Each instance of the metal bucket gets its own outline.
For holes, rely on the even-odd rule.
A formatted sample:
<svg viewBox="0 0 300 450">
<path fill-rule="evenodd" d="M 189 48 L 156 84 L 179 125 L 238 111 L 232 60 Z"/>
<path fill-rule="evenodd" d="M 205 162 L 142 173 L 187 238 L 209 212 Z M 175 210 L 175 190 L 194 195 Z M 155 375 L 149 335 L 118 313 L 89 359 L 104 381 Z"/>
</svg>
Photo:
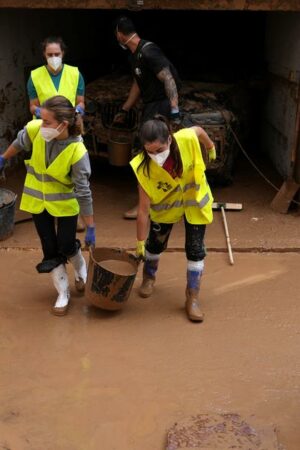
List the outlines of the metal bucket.
<svg viewBox="0 0 300 450">
<path fill-rule="evenodd" d="M 11 191 L 0 187 L 0 240 L 5 240 L 13 234 L 14 225 L 15 209 L 15 204 L 17 195 Z"/>
<path fill-rule="evenodd" d="M 110 164 L 114 166 L 127 166 L 131 160 L 132 142 L 132 134 L 130 131 L 126 130 L 111 128 L 109 132 L 108 139 L 108 159 Z"/>
<path fill-rule="evenodd" d="M 109 248 L 96 248 L 90 250 L 90 255 L 88 269 L 87 283 L 85 293 L 87 301 L 97 307 L 107 310 L 118 310 L 122 308 L 128 299 L 138 271 L 138 261 L 135 256 L 126 252 L 125 250 Z M 129 263 L 132 268 L 132 274 L 128 275 L 121 275 L 108 270 L 101 266 L 101 263 L 108 260 L 120 261 Z"/>
</svg>

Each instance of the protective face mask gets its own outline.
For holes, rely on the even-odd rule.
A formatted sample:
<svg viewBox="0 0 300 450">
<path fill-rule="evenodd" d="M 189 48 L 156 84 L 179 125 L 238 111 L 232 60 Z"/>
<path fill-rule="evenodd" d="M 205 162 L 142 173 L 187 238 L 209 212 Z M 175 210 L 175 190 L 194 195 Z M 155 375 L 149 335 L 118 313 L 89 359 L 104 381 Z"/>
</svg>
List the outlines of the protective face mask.
<svg viewBox="0 0 300 450">
<path fill-rule="evenodd" d="M 168 148 L 161 153 L 155 154 L 148 153 L 149 157 L 154 161 L 160 166 L 162 167 L 167 159 L 170 153 L 170 148 Z"/>
<path fill-rule="evenodd" d="M 135 33 L 123 44 L 119 42 L 120 47 L 124 50 L 127 50 L 126 44 L 128 44 L 136 35 L 136 33 Z"/>
<path fill-rule="evenodd" d="M 56 128 L 41 127 L 40 130 L 42 136 L 46 142 L 49 142 L 57 137 L 61 134 L 62 130 L 61 131 L 57 131 L 60 126 L 60 125 Z"/>
<path fill-rule="evenodd" d="M 59 56 L 55 56 L 53 57 L 49 57 L 47 60 L 48 65 L 54 70 L 56 71 L 60 66 L 61 68 L 62 62 L 62 58 Z"/>
</svg>

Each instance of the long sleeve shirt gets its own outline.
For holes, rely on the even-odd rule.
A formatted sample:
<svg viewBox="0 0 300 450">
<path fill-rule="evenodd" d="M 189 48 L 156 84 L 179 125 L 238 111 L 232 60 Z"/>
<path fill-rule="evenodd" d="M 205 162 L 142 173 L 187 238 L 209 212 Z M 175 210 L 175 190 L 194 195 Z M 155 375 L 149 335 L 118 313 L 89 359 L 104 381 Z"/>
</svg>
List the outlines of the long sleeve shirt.
<svg viewBox="0 0 300 450">
<path fill-rule="evenodd" d="M 84 216 L 93 215 L 93 203 L 89 180 L 91 173 L 91 167 L 88 153 L 87 151 L 76 164 L 72 165 L 70 174 L 74 187 L 74 191 L 80 207 L 80 213 Z M 57 140 L 55 139 L 49 142 L 45 142 L 45 153 L 46 167 L 48 167 L 55 159 L 69 144 L 82 141 L 82 136 L 71 136 L 64 140 Z M 29 152 L 32 150 L 32 144 L 25 126 L 18 134 L 13 144 L 18 152 L 22 151 Z"/>
</svg>

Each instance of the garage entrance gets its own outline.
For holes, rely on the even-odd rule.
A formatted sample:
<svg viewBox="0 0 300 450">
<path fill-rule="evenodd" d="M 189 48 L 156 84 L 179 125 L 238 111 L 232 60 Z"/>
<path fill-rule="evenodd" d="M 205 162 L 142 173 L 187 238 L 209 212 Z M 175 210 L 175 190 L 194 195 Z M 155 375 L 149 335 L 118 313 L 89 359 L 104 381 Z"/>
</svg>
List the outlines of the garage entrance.
<svg viewBox="0 0 300 450">
<path fill-rule="evenodd" d="M 299 98 L 300 61 L 298 57 L 300 48 L 300 14 L 296 12 L 245 11 L 153 10 L 130 11 L 123 9 L 64 9 L 11 9 L 1 9 L 0 23 L 2 64 L 6 69 L 0 76 L 0 143 L 3 149 L 14 136 L 16 132 L 30 117 L 27 107 L 26 82 L 31 69 L 41 64 L 42 60 L 39 44 L 46 35 L 62 35 L 68 46 L 67 63 L 79 66 L 87 85 L 101 77 L 114 74 L 123 75 L 128 73 L 127 57 L 126 52 L 119 48 L 113 36 L 112 23 L 119 14 L 127 14 L 132 18 L 141 36 L 157 43 L 176 66 L 183 81 L 188 80 L 211 84 L 232 86 L 227 99 L 219 95 L 218 100 L 228 102 L 226 106 L 233 111 L 241 123 L 239 136 L 246 148 L 259 154 L 264 153 L 281 178 L 286 179 L 292 172 L 298 180 L 297 117 Z M 296 162 L 294 171 L 290 166 Z"/>
</svg>

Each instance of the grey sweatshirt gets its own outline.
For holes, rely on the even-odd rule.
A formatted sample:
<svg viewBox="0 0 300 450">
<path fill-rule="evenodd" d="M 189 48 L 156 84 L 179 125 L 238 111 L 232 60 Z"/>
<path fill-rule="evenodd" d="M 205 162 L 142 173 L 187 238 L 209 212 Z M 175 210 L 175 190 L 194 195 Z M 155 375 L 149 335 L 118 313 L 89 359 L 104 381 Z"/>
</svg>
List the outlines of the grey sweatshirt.
<svg viewBox="0 0 300 450">
<path fill-rule="evenodd" d="M 80 160 L 76 164 L 72 165 L 70 174 L 74 187 L 74 191 L 80 207 L 80 212 L 83 216 L 92 215 L 93 213 L 93 205 L 92 196 L 90 188 L 89 179 L 91 172 L 90 162 L 88 152 L 86 152 Z M 46 166 L 48 167 L 63 150 L 71 143 L 83 141 L 81 136 L 68 137 L 66 140 L 54 140 L 45 143 L 46 155 Z M 30 152 L 32 149 L 32 143 L 27 132 L 26 127 L 19 132 L 13 144 L 19 153 L 21 151 Z"/>
</svg>

